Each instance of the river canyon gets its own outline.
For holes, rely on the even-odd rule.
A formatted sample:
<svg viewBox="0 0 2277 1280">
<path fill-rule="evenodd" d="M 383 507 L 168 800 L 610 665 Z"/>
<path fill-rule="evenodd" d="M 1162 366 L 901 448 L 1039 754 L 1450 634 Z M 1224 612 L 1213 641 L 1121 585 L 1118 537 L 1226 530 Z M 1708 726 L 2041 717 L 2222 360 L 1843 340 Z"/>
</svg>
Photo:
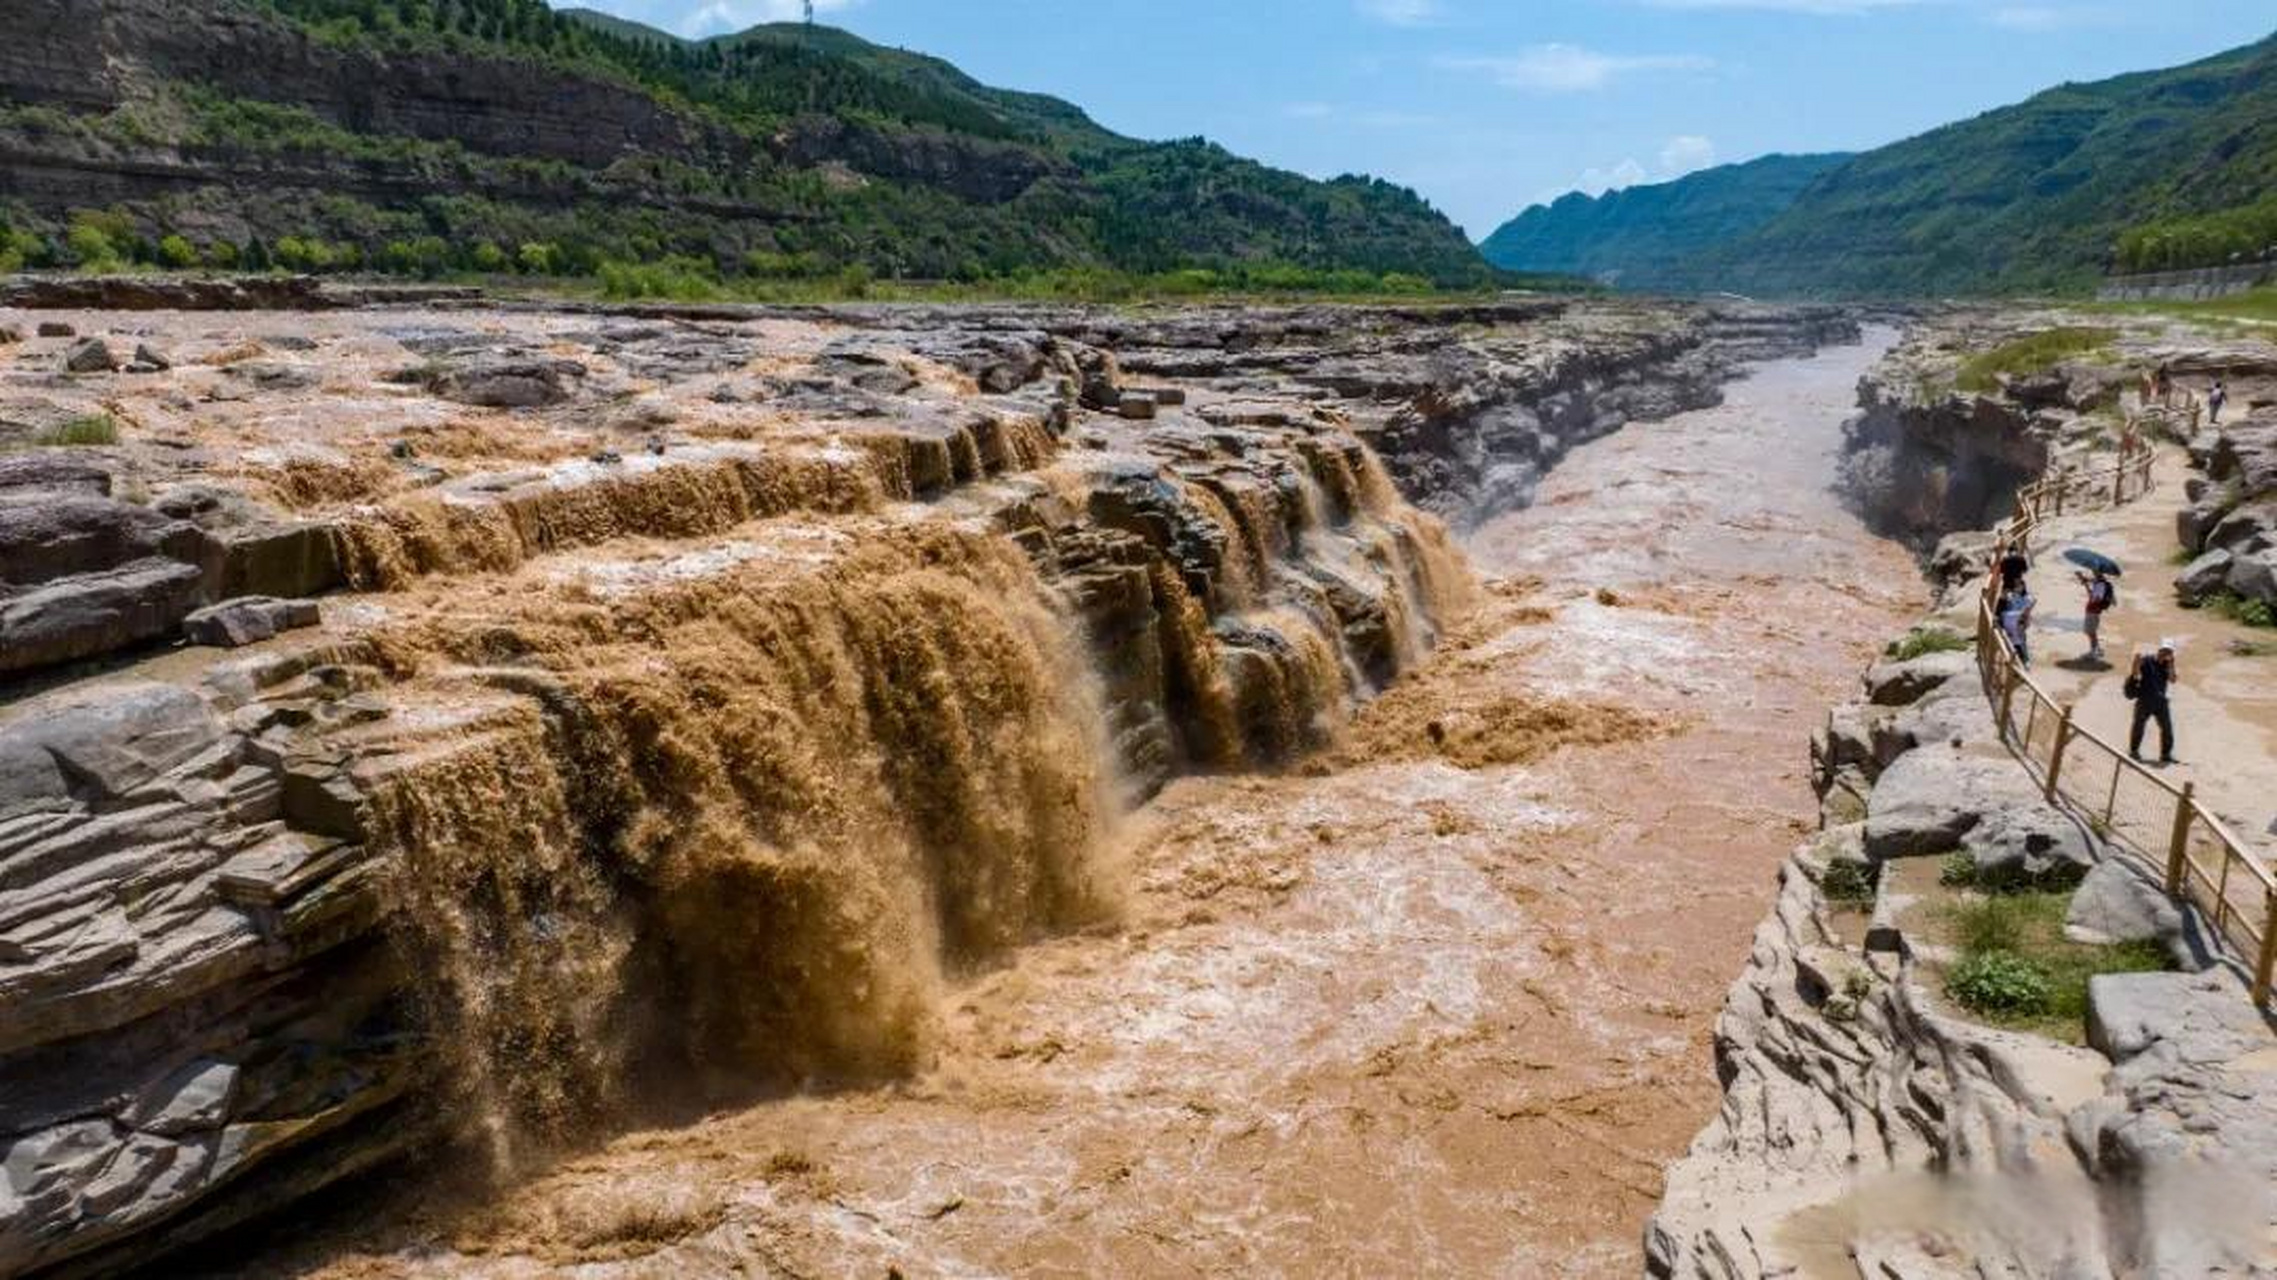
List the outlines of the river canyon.
<svg viewBox="0 0 2277 1280">
<path fill-rule="evenodd" d="M 1659 1175 L 1716 1104 L 1706 1061 L 1714 1012 L 1761 913 L 1771 871 L 1814 816 L 1797 743 L 1921 599 L 1918 573 L 1904 551 L 1865 532 L 1833 494 L 1842 421 L 1881 339 L 1760 367 L 1720 407 L 1684 413 L 1582 445 L 1544 480 L 1535 506 L 1490 517 L 1461 539 L 1481 579 L 1481 599 L 1427 662 L 1357 714 L 1318 758 L 1276 776 L 1183 778 L 1116 834 L 1131 893 L 1118 927 L 1039 945 L 947 994 L 941 1039 L 912 1079 L 881 1090 L 782 1100 L 620 1139 L 471 1214 L 456 1196 L 414 1195 L 408 1218 L 321 1275 L 520 1274 L 529 1267 L 626 1257 L 626 1274 L 948 1275 L 1263 1274 L 1635 1275 L 1638 1230 L 1659 1194 Z M 580 1231 L 661 1205 L 680 1217 L 661 1240 L 575 1242 Z"/>
<path fill-rule="evenodd" d="M 284 312 L 60 312 L 165 368 L 54 380 L 45 344 L 25 342 L 8 386 L 15 414 L 104 412 L 121 426 L 97 468 L 17 460 L 11 491 L 77 531 L 75 571 L 11 588 L 12 654 L 38 653 L 0 727 L 11 761 L 0 991 L 18 1012 L 0 1054 L 24 1190 L 0 1230 L 7 1265 L 105 1269 L 166 1254 L 171 1268 L 323 1275 L 520 1274 L 578 1263 L 627 1274 L 1632 1274 L 1661 1171 L 1715 1107 L 1710 1028 L 1783 854 L 1815 817 L 1799 744 L 1924 594 L 1910 555 L 1864 529 L 1833 492 L 1857 382 L 1892 338 L 1831 312 L 1521 301 L 1467 310 L 919 310 L 592 313 L 396 303 Z"/>
</svg>

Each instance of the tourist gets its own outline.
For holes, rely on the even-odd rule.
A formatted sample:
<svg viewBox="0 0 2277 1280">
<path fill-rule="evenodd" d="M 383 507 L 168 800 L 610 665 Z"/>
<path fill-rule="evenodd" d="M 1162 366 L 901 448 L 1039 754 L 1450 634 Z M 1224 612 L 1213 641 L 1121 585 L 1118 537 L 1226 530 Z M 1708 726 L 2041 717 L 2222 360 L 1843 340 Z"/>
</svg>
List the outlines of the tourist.
<svg viewBox="0 0 2277 1280">
<path fill-rule="evenodd" d="M 2086 594 L 2083 629 L 2090 645 L 2087 658 L 2099 661 L 2104 657 L 2099 635 L 2102 615 L 2116 604 L 2117 595 L 2115 586 L 2100 568 L 2092 574 L 2075 573 L 2075 578 L 2084 586 Z"/>
<path fill-rule="evenodd" d="M 2218 426 L 2227 397 L 2226 388 L 2221 379 L 2215 379 L 2208 396 L 2209 414 L 2209 424 Z"/>
<path fill-rule="evenodd" d="M 2007 637 L 2020 665 L 2028 667 L 2030 662 L 2028 637 L 2032 611 L 2036 602 L 2020 578 L 2013 586 L 2005 591 L 2001 599 L 1997 617 L 2002 630 Z"/>
<path fill-rule="evenodd" d="M 2026 575 L 2030 567 L 2030 562 L 2020 544 L 2011 548 L 1998 562 L 2002 595 L 2021 588 L 2024 584 Z"/>
<path fill-rule="evenodd" d="M 2170 706 L 2170 689 L 2176 674 L 2175 640 L 2164 639 L 2155 654 L 2138 654 L 2124 690 L 2134 702 L 2129 754 L 2134 760 L 2142 761 L 2141 748 L 2147 725 L 2155 719 L 2160 729 L 2161 763 L 2168 766 L 2176 763 L 2174 751 L 2174 729 Z"/>
</svg>

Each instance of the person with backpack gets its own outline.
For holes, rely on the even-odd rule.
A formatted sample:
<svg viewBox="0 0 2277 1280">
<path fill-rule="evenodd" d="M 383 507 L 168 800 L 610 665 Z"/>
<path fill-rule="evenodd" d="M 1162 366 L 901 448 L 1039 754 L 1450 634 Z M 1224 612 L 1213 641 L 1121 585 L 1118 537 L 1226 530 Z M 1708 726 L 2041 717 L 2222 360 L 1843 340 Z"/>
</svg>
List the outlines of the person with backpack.
<svg viewBox="0 0 2277 1280">
<path fill-rule="evenodd" d="M 2207 397 L 2210 412 L 2209 425 L 2219 425 L 2222 412 L 2226 404 L 2227 396 L 2226 388 L 2222 380 L 2216 378 Z"/>
<path fill-rule="evenodd" d="M 2077 572 L 2074 577 L 2084 586 L 2086 594 L 2083 629 L 2091 647 L 2086 656 L 2090 660 L 2100 661 L 2105 657 L 2099 634 L 2102 615 L 2117 605 L 2116 586 L 2104 572 L 2098 570 L 2091 575 Z"/>
<path fill-rule="evenodd" d="M 2174 752 L 2174 729 L 2170 703 L 2170 690 L 2176 675 L 2175 640 L 2162 640 L 2156 654 L 2138 654 L 2124 688 L 2124 694 L 2134 702 L 2129 753 L 2133 760 L 2142 761 L 2141 748 L 2147 727 L 2154 719 L 2160 727 L 2161 765 L 2177 764 Z"/>
</svg>

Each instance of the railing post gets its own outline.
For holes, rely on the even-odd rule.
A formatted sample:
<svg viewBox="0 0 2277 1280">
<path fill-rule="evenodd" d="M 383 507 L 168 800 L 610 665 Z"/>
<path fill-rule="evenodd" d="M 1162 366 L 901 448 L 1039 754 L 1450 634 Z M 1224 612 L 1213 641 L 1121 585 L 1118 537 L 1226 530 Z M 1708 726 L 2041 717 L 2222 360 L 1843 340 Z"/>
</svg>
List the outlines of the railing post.
<svg viewBox="0 0 2277 1280">
<path fill-rule="evenodd" d="M 2277 887 L 2265 888 L 2265 905 L 2261 949 L 2256 968 L 2253 989 L 2253 995 L 2257 1006 L 2267 1004 L 2272 992 L 2273 978 L 2277 978 Z"/>
<path fill-rule="evenodd" d="M 2003 741 L 2007 738 L 2011 723 L 2013 700 L 2018 679 L 2018 669 L 2013 655 L 2005 644 L 1997 644 L 1995 652 L 2002 655 L 2003 681 L 1999 705 L 1998 728 Z"/>
<path fill-rule="evenodd" d="M 2121 463 L 2115 470 L 2115 474 L 2112 499 L 2114 506 L 2122 505 L 2124 500 L 2125 483 L 2127 466 L 2123 455 Z"/>
<path fill-rule="evenodd" d="M 2045 779 L 2045 797 L 2052 805 L 2057 800 L 2059 775 L 2065 751 L 2073 732 L 2075 707 L 2071 703 L 2064 706 L 2059 723 Z"/>
<path fill-rule="evenodd" d="M 2185 782 L 2177 804 L 2176 814 L 2172 830 L 2167 871 L 2167 890 L 2170 896 L 2180 898 L 2184 896 L 2188 837 L 2195 792 L 2195 782 Z"/>
</svg>

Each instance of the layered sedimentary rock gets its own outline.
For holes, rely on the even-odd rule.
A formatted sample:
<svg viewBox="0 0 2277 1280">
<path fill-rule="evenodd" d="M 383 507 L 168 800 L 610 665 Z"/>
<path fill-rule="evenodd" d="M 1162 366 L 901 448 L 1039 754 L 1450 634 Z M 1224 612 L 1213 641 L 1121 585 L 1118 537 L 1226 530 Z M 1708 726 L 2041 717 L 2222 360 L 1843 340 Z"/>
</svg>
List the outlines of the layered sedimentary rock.
<svg viewBox="0 0 2277 1280">
<path fill-rule="evenodd" d="M 2238 974 L 2209 950 L 2197 922 L 2168 903 L 2154 877 L 2049 806 L 1999 743 L 1972 665 L 1914 679 L 1878 668 L 1865 703 L 1837 710 L 1812 749 L 1828 827 L 1784 868 L 1778 901 L 1717 1026 L 1717 1070 L 1726 1090 L 1721 1111 L 1675 1168 L 1645 1244 L 1651 1274 L 1691 1278 L 1823 1274 L 2059 1277 L 2260 1275 L 2268 1266 L 2277 1172 L 2277 1038 L 2255 1012 Z M 2070 926 L 2091 941 L 2159 940 L 2175 954 L 2178 972 L 2096 976 L 2090 986 L 2087 1046 L 1984 1026 L 1946 999 L 1937 976 L 1949 956 L 1936 911 L 1920 904 L 1941 853 L 1957 848 L 1973 854 L 1979 876 L 2076 882 Z M 1831 867 L 1867 867 L 1876 891 L 1869 915 L 1835 903 Z M 1925 797 L 1915 776 L 1926 766 L 1947 783 Z"/>
<path fill-rule="evenodd" d="M 2277 412 L 2255 410 L 2219 425 L 2209 424 L 2192 444 L 2193 458 L 2203 473 L 2189 481 L 2191 504 L 2177 516 L 2177 539 L 2190 561 L 2175 581 L 2183 601 L 2193 604 L 2224 593 L 2277 609 Z"/>
<path fill-rule="evenodd" d="M 201 315 L 72 313 L 19 344 L 0 415 L 21 442 L 99 416 L 116 443 L 24 451 L 0 468 L 5 625 L 16 684 L 0 744 L 0 1271 L 103 1269 L 203 1236 L 381 1161 L 456 1138 L 509 1171 L 531 1150 L 650 1105 L 906 1071 L 923 1060 L 939 983 L 1028 940 L 1115 916 L 1112 828 L 1126 805 L 1179 770 L 1270 766 L 1329 740 L 1348 708 L 1416 662 L 1468 590 L 1460 560 L 1401 486 L 1459 514 L 1524 493 L 1496 468 L 1533 467 L 1627 414 L 1713 393 L 1727 318 L 1524 303 L 1463 314 L 855 310 L 710 318 L 400 309 Z M 71 343 L 133 332 L 142 370 L 63 373 Z M 1835 317 L 1740 322 L 1746 345 L 1843 336 Z M 1524 403 L 1543 425 L 1515 435 L 1491 427 Z M 1388 472 L 1367 441 L 1403 441 Z M 1482 375 L 1493 395 L 1449 408 Z"/>
<path fill-rule="evenodd" d="M 2012 318 L 1963 317 L 1917 327 L 1860 385 L 1860 412 L 1847 427 L 1846 488 L 1861 514 L 1879 531 L 1927 551 L 1949 531 L 1988 528 L 2010 512 L 2017 490 L 2040 477 L 2067 445 L 2095 427 L 2090 415 L 2113 409 L 2125 375 L 2115 368 L 2080 361 L 1980 392 L 1956 388 L 1956 376 L 1967 353 L 2029 329 Z"/>
</svg>

